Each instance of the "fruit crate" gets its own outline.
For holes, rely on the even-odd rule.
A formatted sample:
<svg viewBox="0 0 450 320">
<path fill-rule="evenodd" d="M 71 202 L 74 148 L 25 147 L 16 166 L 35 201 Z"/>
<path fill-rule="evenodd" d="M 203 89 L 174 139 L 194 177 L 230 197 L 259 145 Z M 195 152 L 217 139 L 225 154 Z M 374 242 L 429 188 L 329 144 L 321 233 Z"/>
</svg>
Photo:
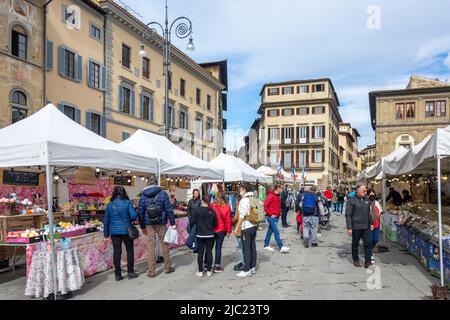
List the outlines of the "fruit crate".
<svg viewBox="0 0 450 320">
<path fill-rule="evenodd" d="M 32 227 L 37 228 L 42 228 L 43 222 L 43 218 L 46 217 L 46 214 L 38 214 L 34 215 L 27 215 L 5 216 L 0 216 L 0 242 L 6 242 L 8 232 L 13 231 L 23 231 Z"/>
<path fill-rule="evenodd" d="M 93 227 L 91 228 L 87 228 L 86 230 L 86 234 L 91 233 L 97 232 L 98 230 L 98 228 L 97 227 Z"/>
<path fill-rule="evenodd" d="M 42 242 L 42 237 L 40 236 L 36 236 L 38 237 L 7 237 L 6 240 L 7 243 L 20 244 L 30 244 L 35 243 Z"/>
</svg>

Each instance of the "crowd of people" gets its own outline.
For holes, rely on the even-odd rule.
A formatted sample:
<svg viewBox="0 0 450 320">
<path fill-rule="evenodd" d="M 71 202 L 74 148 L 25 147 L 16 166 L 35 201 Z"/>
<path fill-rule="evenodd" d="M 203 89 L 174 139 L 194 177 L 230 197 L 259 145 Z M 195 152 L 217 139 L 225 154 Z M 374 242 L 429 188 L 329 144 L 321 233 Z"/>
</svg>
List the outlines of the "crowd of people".
<svg viewBox="0 0 450 320">
<path fill-rule="evenodd" d="M 246 277 L 256 274 L 257 262 L 257 253 L 256 238 L 258 231 L 263 230 L 260 223 L 265 223 L 267 227 L 263 250 L 276 251 L 270 245 L 273 234 L 280 253 L 286 253 L 290 250 L 280 237 L 279 219 L 283 228 L 288 228 L 287 215 L 290 210 L 296 211 L 297 230 L 305 248 L 318 247 L 318 239 L 320 228 L 329 226 L 332 213 L 338 216 L 342 214 L 345 206 L 345 216 L 348 235 L 352 237 L 352 257 L 354 267 L 361 267 L 358 250 L 361 239 L 364 245 L 365 269 L 375 262 L 373 251 L 379 240 L 382 209 L 375 191 L 359 184 L 353 191 L 343 187 L 320 190 L 315 186 L 303 188 L 297 191 L 290 185 L 274 184 L 263 197 L 258 198 L 258 193 L 251 190 L 248 184 L 240 184 L 238 193 L 236 205 L 230 206 L 228 199 L 231 194 L 219 191 L 212 202 L 209 194 L 202 195 L 199 190 L 195 189 L 187 210 L 189 220 L 187 246 L 197 256 L 198 270 L 195 274 L 200 277 L 213 275 L 224 271 L 222 264 L 222 248 L 226 238 L 234 238 L 239 254 L 239 260 L 234 267 L 238 277 Z M 115 187 L 111 200 L 106 209 L 104 224 L 105 241 L 113 242 L 115 275 L 117 281 L 123 280 L 120 263 L 123 242 L 127 250 L 128 278 L 132 279 L 138 276 L 134 270 L 133 237 L 129 230 L 136 224 L 140 224 L 141 230 L 148 238 L 148 277 L 152 278 L 156 276 L 155 270 L 157 261 L 155 251 L 158 237 L 163 257 L 165 273 L 169 274 L 175 271 L 171 262 L 168 245 L 164 240 L 168 221 L 172 229 L 176 228 L 172 202 L 166 192 L 161 189 L 156 178 L 151 180 L 151 185 L 143 190 L 137 211 L 133 206 L 123 187 Z M 391 187 L 387 200 L 396 204 L 411 201 L 411 197 L 408 192 L 403 191 L 403 197 Z"/>
</svg>

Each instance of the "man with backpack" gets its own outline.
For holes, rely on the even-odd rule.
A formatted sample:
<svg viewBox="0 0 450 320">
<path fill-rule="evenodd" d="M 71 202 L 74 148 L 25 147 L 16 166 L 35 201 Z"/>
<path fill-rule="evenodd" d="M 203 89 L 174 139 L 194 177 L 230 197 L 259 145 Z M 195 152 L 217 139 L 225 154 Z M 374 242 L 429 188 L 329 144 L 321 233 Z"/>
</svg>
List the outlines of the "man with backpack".
<svg viewBox="0 0 450 320">
<path fill-rule="evenodd" d="M 161 243 L 161 247 L 165 265 L 165 273 L 169 274 L 175 271 L 171 264 L 168 244 L 164 240 L 167 229 L 166 225 L 168 218 L 172 229 L 176 229 L 174 212 L 169 197 L 166 192 L 162 190 L 160 186 L 158 186 L 158 181 L 156 177 L 151 177 L 149 180 L 150 186 L 144 189 L 143 189 L 140 201 L 139 202 L 138 212 L 140 224 L 143 234 L 148 236 L 148 277 L 152 278 L 156 276 L 155 270 L 156 266 L 156 259 L 155 248 L 157 237 Z"/>
<path fill-rule="evenodd" d="M 289 226 L 287 223 L 287 214 L 290 208 L 290 202 L 289 193 L 289 189 L 288 191 L 289 186 L 286 184 L 282 191 L 280 195 L 281 203 L 281 218 L 282 226 L 283 228 L 287 228 Z"/>
<path fill-rule="evenodd" d="M 311 242 L 312 247 L 318 247 L 317 239 L 317 235 L 319 222 L 320 209 L 318 203 L 322 201 L 320 197 L 316 195 L 316 188 L 311 186 L 309 192 L 299 193 L 296 203 L 296 211 L 300 211 L 302 216 L 303 231 L 303 235 L 304 243 L 305 248 L 309 248 Z"/>
</svg>

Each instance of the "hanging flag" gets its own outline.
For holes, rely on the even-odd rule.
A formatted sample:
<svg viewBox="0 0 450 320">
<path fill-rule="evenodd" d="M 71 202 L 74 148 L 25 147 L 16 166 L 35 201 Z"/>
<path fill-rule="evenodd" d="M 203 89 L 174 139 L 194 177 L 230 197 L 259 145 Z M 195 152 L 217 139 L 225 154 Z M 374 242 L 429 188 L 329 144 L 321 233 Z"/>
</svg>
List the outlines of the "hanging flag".
<svg viewBox="0 0 450 320">
<path fill-rule="evenodd" d="M 292 174 L 294 182 L 295 182 L 296 178 L 296 169 L 295 165 L 293 165 L 292 172 Z"/>
<path fill-rule="evenodd" d="M 306 174 L 307 170 L 306 167 L 304 167 L 302 173 L 302 179 L 305 180 L 306 178 Z"/>
<path fill-rule="evenodd" d="M 278 166 L 278 175 L 281 176 L 282 168 L 282 162 L 280 159 Z"/>
</svg>

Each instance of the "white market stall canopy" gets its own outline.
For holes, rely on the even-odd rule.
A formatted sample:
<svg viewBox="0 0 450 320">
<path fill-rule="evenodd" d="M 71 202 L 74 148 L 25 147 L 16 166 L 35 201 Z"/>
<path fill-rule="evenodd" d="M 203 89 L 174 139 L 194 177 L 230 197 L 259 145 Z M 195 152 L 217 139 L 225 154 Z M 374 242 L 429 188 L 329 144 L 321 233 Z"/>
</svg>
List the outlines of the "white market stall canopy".
<svg viewBox="0 0 450 320">
<path fill-rule="evenodd" d="M 402 157 L 403 157 L 408 153 L 408 149 L 402 146 L 401 146 L 390 154 L 383 158 L 378 162 L 362 171 L 357 177 L 356 181 L 361 181 L 361 180 L 374 178 L 375 179 L 383 179 L 387 175 L 391 175 L 396 173 L 398 169 L 397 165 Z"/>
<path fill-rule="evenodd" d="M 0 130 L 0 167 L 6 168 L 11 167 L 36 166 L 73 166 L 128 170 L 142 172 L 157 173 L 157 159 L 141 155 L 98 135 L 73 121 L 53 105 L 49 104 L 29 117 L 15 123 Z"/>
<path fill-rule="evenodd" d="M 157 158 L 160 160 L 161 170 L 161 174 L 177 175 L 184 176 L 192 176 L 213 179 L 223 179 L 224 175 L 224 169 L 214 167 L 209 163 L 198 158 L 175 145 L 164 136 L 159 135 L 139 129 L 131 137 L 120 143 L 120 145 L 128 148 L 128 149 L 143 153 L 147 156 Z"/>
<path fill-rule="evenodd" d="M 277 173 L 277 171 L 267 166 L 263 166 L 265 165 L 261 166 L 257 169 L 255 170 L 264 175 L 271 176 L 275 176 Z"/>
<path fill-rule="evenodd" d="M 227 182 L 254 182 L 258 181 L 262 183 L 270 183 L 273 179 L 260 173 L 247 164 L 242 160 L 236 157 L 220 153 L 214 160 L 210 161 L 211 165 L 217 168 L 223 168 L 225 172 L 225 176 L 224 181 Z"/>
</svg>

